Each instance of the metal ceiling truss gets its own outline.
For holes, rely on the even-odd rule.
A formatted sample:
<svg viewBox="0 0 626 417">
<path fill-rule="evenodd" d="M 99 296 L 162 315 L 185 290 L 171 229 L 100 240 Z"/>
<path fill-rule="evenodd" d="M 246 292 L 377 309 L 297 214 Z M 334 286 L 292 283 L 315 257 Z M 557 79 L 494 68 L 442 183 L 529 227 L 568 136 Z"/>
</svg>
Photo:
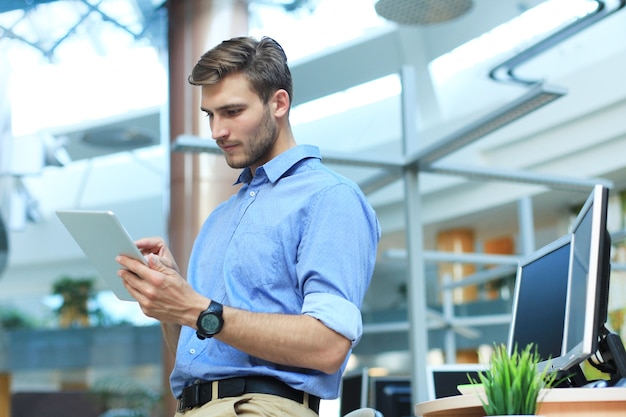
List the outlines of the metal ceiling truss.
<svg viewBox="0 0 626 417">
<path fill-rule="evenodd" d="M 4 0 L 0 5 L 0 13 L 18 10 L 23 10 L 23 15 L 9 27 L 0 25 L 0 38 L 7 38 L 16 40 L 26 44 L 40 51 L 49 60 L 53 59 L 56 49 L 76 32 L 79 27 L 88 23 L 88 19 L 97 15 L 103 22 L 107 22 L 130 35 L 136 40 L 140 39 L 148 35 L 152 23 L 161 16 L 160 10 L 165 5 L 165 1 L 154 7 L 150 0 L 134 0 L 135 6 L 140 15 L 141 30 L 137 31 L 132 29 L 129 25 L 121 23 L 118 19 L 103 10 L 102 5 L 106 0 L 93 1 L 83 0 L 71 0 L 79 7 L 84 7 L 85 11 L 80 16 L 74 24 L 67 28 L 64 34 L 54 41 L 50 46 L 39 40 L 32 41 L 21 35 L 15 31 L 16 26 L 29 18 L 32 13 L 36 13 L 40 5 L 55 3 L 60 0 Z"/>
</svg>

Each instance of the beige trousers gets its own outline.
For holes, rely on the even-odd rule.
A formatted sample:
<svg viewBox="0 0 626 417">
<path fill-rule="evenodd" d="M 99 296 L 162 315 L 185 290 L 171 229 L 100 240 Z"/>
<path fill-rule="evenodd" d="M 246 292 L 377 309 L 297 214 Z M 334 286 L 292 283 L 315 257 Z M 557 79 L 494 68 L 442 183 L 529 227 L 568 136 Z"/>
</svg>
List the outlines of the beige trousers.
<svg viewBox="0 0 626 417">
<path fill-rule="evenodd" d="M 316 413 L 309 408 L 297 402 L 274 395 L 251 393 L 240 396 L 224 398 L 211 401 L 201 407 L 195 408 L 182 413 L 176 413 L 174 417 L 319 417 Z"/>
</svg>

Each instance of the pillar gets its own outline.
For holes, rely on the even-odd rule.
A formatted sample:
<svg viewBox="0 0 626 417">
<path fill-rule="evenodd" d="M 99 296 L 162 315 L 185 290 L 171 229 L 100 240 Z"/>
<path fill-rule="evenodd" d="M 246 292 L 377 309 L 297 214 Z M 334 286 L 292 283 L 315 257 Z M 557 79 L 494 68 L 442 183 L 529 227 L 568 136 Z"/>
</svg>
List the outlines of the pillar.
<svg viewBox="0 0 626 417">
<path fill-rule="evenodd" d="M 474 232 L 470 229 L 459 228 L 440 232 L 437 237 L 437 248 L 439 251 L 456 253 L 470 253 L 474 252 Z M 456 262 L 449 262 L 439 264 L 439 274 L 441 281 L 445 277 L 452 282 L 457 282 L 461 280 L 466 276 L 473 274 L 476 269 L 475 265 L 471 264 Z M 477 300 L 478 292 L 476 285 L 469 286 L 453 289 L 452 299 L 455 304 L 459 304 Z"/>
<path fill-rule="evenodd" d="M 0 417 L 9 417 L 11 414 L 11 375 L 7 373 L 0 373 Z"/>
<path fill-rule="evenodd" d="M 247 2 L 242 0 L 185 0 L 169 2 L 168 44 L 169 54 L 169 106 L 169 135 L 172 142 L 183 133 L 211 139 L 208 123 L 200 111 L 200 88 L 188 85 L 187 78 L 193 67 L 203 53 L 225 39 L 248 34 Z M 168 231 L 170 248 L 183 274 L 186 270 L 193 242 L 204 220 L 213 209 L 237 190 L 232 186 L 239 173 L 228 167 L 221 155 L 178 153 L 172 153 L 170 159 L 170 207 Z M 163 367 L 164 371 L 165 415 L 173 415 L 176 407 L 175 399 L 169 394 L 169 377 L 174 361 L 173 355 L 164 347 Z"/>
<path fill-rule="evenodd" d="M 484 241 L 484 254 L 509 255 L 513 255 L 515 252 L 515 243 L 512 236 L 501 236 Z M 502 295 L 502 286 L 508 284 L 504 279 L 497 280 L 486 283 L 484 298 L 491 300 L 499 299 Z M 492 265 L 486 265 L 485 268 L 490 268 L 495 267 Z"/>
</svg>

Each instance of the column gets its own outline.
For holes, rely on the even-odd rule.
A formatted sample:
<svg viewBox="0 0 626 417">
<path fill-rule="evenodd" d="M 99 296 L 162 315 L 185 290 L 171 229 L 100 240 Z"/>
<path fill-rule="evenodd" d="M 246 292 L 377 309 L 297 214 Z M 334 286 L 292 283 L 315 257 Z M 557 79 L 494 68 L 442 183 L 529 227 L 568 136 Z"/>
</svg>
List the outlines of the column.
<svg viewBox="0 0 626 417">
<path fill-rule="evenodd" d="M 437 249 L 442 252 L 461 253 L 470 253 L 474 252 L 474 232 L 470 229 L 460 228 L 440 232 L 437 236 Z M 441 281 L 445 277 L 452 282 L 456 282 L 460 281 L 466 276 L 473 274 L 476 269 L 475 265 L 456 262 L 447 262 L 439 264 L 439 275 Z M 471 301 L 475 301 L 478 296 L 478 291 L 475 285 L 452 289 L 453 294 L 452 298 L 455 304 L 460 304 Z"/>
<path fill-rule="evenodd" d="M 182 133 L 204 137 L 212 141 L 208 124 L 200 111 L 200 88 L 188 85 L 187 78 L 196 62 L 204 52 L 225 39 L 247 34 L 247 3 L 242 0 L 187 0 L 169 2 L 169 58 L 170 138 L 173 142 Z M 181 271 L 186 271 L 193 241 L 204 220 L 213 209 L 236 191 L 232 185 L 238 175 L 238 171 L 229 168 L 221 155 L 172 153 L 170 159 L 170 188 L 169 243 Z M 165 346 L 163 359 L 166 415 L 174 415 L 175 401 L 169 394 L 169 376 L 175 359 Z"/>
<path fill-rule="evenodd" d="M 9 417 L 11 414 L 11 375 L 7 373 L 0 373 L 0 417 Z"/>
</svg>

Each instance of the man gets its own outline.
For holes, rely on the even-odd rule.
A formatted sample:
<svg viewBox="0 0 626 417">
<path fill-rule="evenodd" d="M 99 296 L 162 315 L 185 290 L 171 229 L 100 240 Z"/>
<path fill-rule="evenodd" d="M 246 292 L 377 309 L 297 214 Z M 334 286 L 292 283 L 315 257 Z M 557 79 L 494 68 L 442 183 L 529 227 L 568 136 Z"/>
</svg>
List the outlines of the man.
<svg viewBox="0 0 626 417">
<path fill-rule="evenodd" d="M 273 39 L 240 37 L 225 41 L 204 54 L 194 68 L 188 82 L 202 87 L 201 108 L 208 118 L 213 138 L 222 150 L 230 167 L 243 169 L 238 181 L 242 186 L 238 193 L 215 209 L 205 222 L 194 244 L 185 281 L 162 238 L 148 238 L 137 241 L 150 266 L 120 255 L 118 261 L 124 268 L 118 273 L 146 315 L 160 320 L 167 344 L 177 355 L 171 378 L 172 393 L 179 399 L 178 416 L 192 417 L 241 415 L 316 416 L 320 399 L 338 398 L 341 375 L 352 348 L 361 337 L 362 324 L 359 310 L 373 272 L 380 229 L 376 215 L 357 185 L 322 166 L 317 147 L 303 145 L 297 146 L 288 120 L 292 96 L 292 80 L 283 49 Z"/>
</svg>

